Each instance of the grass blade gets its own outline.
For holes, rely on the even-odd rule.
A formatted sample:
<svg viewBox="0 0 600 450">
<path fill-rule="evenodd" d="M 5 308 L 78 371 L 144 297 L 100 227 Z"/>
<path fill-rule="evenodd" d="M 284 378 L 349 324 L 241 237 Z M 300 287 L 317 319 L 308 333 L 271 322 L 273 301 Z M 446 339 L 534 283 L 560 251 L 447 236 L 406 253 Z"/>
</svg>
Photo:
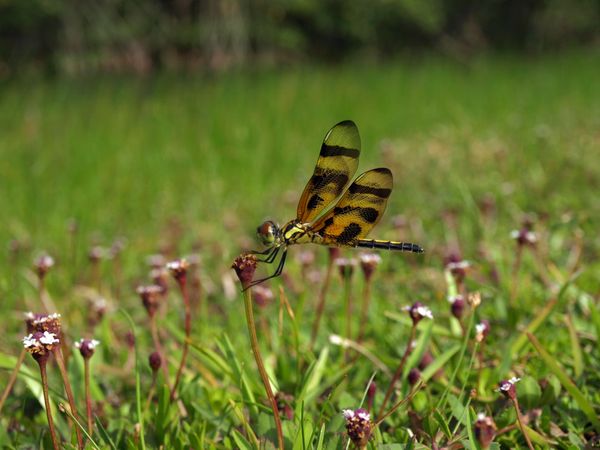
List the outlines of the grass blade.
<svg viewBox="0 0 600 450">
<path fill-rule="evenodd" d="M 552 373 L 558 378 L 561 384 L 574 399 L 577 403 L 588 419 L 594 426 L 596 430 L 600 432 L 600 421 L 597 416 L 592 405 L 585 397 L 573 382 L 561 366 L 559 366 L 554 357 L 545 350 L 535 336 L 529 333 L 527 334 L 528 338 L 538 353 Z"/>
</svg>

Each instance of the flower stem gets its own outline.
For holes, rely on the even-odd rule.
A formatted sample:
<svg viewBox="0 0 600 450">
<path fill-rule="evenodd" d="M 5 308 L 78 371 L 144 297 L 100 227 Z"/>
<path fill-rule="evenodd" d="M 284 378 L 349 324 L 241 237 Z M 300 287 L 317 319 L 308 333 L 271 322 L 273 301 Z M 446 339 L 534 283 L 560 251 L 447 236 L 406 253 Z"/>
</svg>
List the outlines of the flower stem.
<svg viewBox="0 0 600 450">
<path fill-rule="evenodd" d="M 365 280 L 362 303 L 361 307 L 360 322 L 358 335 L 357 342 L 360 343 L 364 337 L 367 322 L 368 318 L 368 313 L 371 295 L 371 278 Z"/>
<path fill-rule="evenodd" d="M 406 348 L 399 365 L 394 374 L 386 392 L 386 394 L 379 411 L 378 417 L 382 417 L 386 407 L 387 403 L 393 392 L 395 384 L 399 378 L 402 374 L 406 360 L 411 350 L 412 343 L 414 339 L 416 332 L 416 325 L 414 322 L 411 328 L 409 339 Z"/>
<path fill-rule="evenodd" d="M 181 279 L 179 284 L 184 304 L 185 314 L 185 337 L 180 364 L 177 372 L 175 381 L 171 391 L 170 397 L 172 401 L 175 398 L 176 390 L 179 383 L 186 360 L 188 352 L 191 333 L 191 306 L 185 279 Z"/>
<path fill-rule="evenodd" d="M 518 424 L 520 429 L 526 440 L 528 447 L 530 450 L 534 450 L 534 448 L 530 439 L 524 427 L 524 425 L 522 421 L 522 415 L 519 407 L 518 400 L 515 395 L 515 397 L 511 399 L 516 412 Z"/>
<path fill-rule="evenodd" d="M 166 356 L 163 352 L 159 337 L 158 332 L 156 321 L 156 317 L 152 315 L 151 320 L 151 333 L 155 349 L 160 355 L 163 362 L 161 365 L 163 371 L 164 381 L 168 388 L 169 384 L 168 364 Z"/>
<path fill-rule="evenodd" d="M 330 281 L 333 268 L 333 259 L 330 258 L 327 269 L 324 281 L 321 289 L 319 294 L 319 298 L 316 309 L 316 313 L 315 320 L 312 327 L 310 348 L 312 349 L 316 340 L 322 315 L 323 314 L 326 296 L 329 289 Z"/>
<path fill-rule="evenodd" d="M 44 397 L 46 413 L 51 437 L 54 449 L 56 450 L 60 450 L 60 445 L 56 433 L 52 416 L 51 407 L 50 401 L 48 393 L 48 382 L 47 377 L 46 366 L 47 360 L 40 360 L 39 363 L 41 377 L 42 383 L 42 388 Z"/>
<path fill-rule="evenodd" d="M 267 372 L 266 372 L 259 349 L 253 313 L 253 308 L 250 288 L 243 291 L 246 317 L 251 345 L 259 372 L 268 398 L 271 404 L 274 416 L 277 434 L 279 450 L 284 450 L 284 442 L 281 421 L 276 400 L 273 394 Z"/>
<path fill-rule="evenodd" d="M 91 395 L 90 390 L 90 367 L 89 358 L 84 358 L 84 371 L 85 387 L 86 409 L 87 418 L 88 432 L 90 436 L 93 434 L 92 411 Z"/>
<path fill-rule="evenodd" d="M 344 280 L 344 289 L 346 308 L 346 338 L 350 341 L 352 338 L 351 328 L 352 322 L 353 305 L 352 298 L 351 281 L 351 277 L 347 276 Z M 344 359 L 346 363 L 349 361 L 349 349 L 347 346 L 344 353 Z"/>
<path fill-rule="evenodd" d="M 0 413 L 2 410 L 5 402 L 7 398 L 10 393 L 15 382 L 21 365 L 27 352 L 25 349 L 23 349 L 12 372 L 9 380 L 4 390 L 0 399 Z"/>
<path fill-rule="evenodd" d="M 78 417 L 77 410 L 71 386 L 69 380 L 64 359 L 62 352 L 62 350 L 59 345 L 55 351 L 56 360 L 60 371 L 70 407 L 72 413 L 74 417 Z M 75 425 L 75 429 L 77 438 L 78 446 L 79 449 L 83 449 L 83 439 L 81 431 L 77 425 Z"/>
</svg>

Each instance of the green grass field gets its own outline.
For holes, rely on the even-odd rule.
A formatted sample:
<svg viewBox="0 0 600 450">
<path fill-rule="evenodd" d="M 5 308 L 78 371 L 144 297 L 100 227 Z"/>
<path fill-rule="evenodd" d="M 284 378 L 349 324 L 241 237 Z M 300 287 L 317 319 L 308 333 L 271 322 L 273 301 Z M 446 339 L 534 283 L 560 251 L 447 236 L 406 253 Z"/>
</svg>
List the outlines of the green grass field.
<svg viewBox="0 0 600 450">
<path fill-rule="evenodd" d="M 255 309 L 260 347 L 276 391 L 286 395 L 290 418 L 282 420 L 287 448 L 345 448 L 347 437 L 341 410 L 359 408 L 372 374 L 377 385 L 371 416 L 374 420 L 409 341 L 411 320 L 402 307 L 419 301 L 432 308 L 434 320 L 423 320 L 416 329 L 416 346 L 406 361 L 388 408 L 410 392 L 406 374 L 428 353 L 434 361 L 421 371 L 422 388 L 375 429 L 368 448 L 482 448 L 473 431 L 477 412 L 493 417 L 498 431 L 493 447 L 527 448 L 513 405 L 497 391 L 499 381 L 516 376 L 520 410 L 532 444 L 539 448 L 580 448 L 597 445 L 600 435 L 599 280 L 600 227 L 600 58 L 596 50 L 537 58 L 489 57 L 465 66 L 432 57 L 380 66 L 358 65 L 233 73 L 220 76 L 161 76 L 139 79 L 113 78 L 5 81 L 0 87 L 0 209 L 3 213 L 0 240 L 8 255 L 0 263 L 0 305 L 5 332 L 0 340 L 0 385 L 4 390 L 21 351 L 25 311 L 43 312 L 32 261 L 45 250 L 57 263 L 47 275 L 47 293 L 61 315 L 66 348 L 83 336 L 102 341 L 92 362 L 92 395 L 99 424 L 86 448 L 277 448 L 273 416 L 252 355 L 239 284 L 229 265 L 242 250 L 256 247 L 253 230 L 267 217 L 283 223 L 295 216 L 297 200 L 314 167 L 323 136 L 336 122 L 352 118 L 360 129 L 363 144 L 359 171 L 385 165 L 393 171 L 396 184 L 385 215 L 371 237 L 417 242 L 426 249 L 425 255 L 381 253 L 382 261 L 374 276 L 367 322 L 359 318 L 365 283 L 359 268 L 346 284 L 334 270 L 315 346 L 310 345 L 317 301 L 328 262 L 327 250 L 319 247 L 291 248 L 284 277 L 269 284 L 276 299 Z M 159 252 L 168 260 L 186 256 L 201 262 L 191 273 L 193 315 L 190 353 L 178 391 L 179 402 L 169 402 L 161 374 L 154 389 L 147 357 L 154 349 L 148 317 L 134 288 L 150 282 L 148 256 Z M 6 448 L 52 448 L 40 395 L 37 363 L 27 354 L 14 386 L 0 412 L 0 443 Z M 159 314 L 158 331 L 173 383 L 184 341 L 183 307 L 176 283 L 172 282 Z M 48 365 L 55 420 L 65 448 L 77 448 L 72 427 L 56 405 L 66 402 L 57 364 Z M 76 350 L 66 358 L 79 412 L 85 426 L 82 359 Z M 461 320 L 452 316 L 447 298 L 458 290 L 464 294 L 481 293 L 481 306 L 466 309 Z M 472 263 L 462 284 L 444 271 L 444 257 L 454 252 Z M 94 245 L 107 249 L 120 239 L 127 243 L 118 257 L 93 264 L 87 255 Z M 509 234 L 529 219 L 538 242 L 521 248 Z M 328 340 L 331 333 L 356 340 L 360 322 L 366 323 L 364 338 L 348 352 Z M 133 354 L 124 337 L 130 327 L 124 311 L 134 319 L 139 371 L 133 365 Z M 102 296 L 109 304 L 104 318 L 94 325 L 92 303 Z M 488 319 L 492 328 L 482 344 L 475 341 L 475 324 Z M 140 436 L 134 374 L 139 374 L 144 440 Z M 348 295 L 354 304 L 351 336 L 346 336 Z M 299 258 L 314 251 L 315 261 L 303 267 Z M 280 301 L 280 286 L 291 307 L 287 310 Z M 359 251 L 343 250 L 344 257 L 358 257 Z"/>
</svg>

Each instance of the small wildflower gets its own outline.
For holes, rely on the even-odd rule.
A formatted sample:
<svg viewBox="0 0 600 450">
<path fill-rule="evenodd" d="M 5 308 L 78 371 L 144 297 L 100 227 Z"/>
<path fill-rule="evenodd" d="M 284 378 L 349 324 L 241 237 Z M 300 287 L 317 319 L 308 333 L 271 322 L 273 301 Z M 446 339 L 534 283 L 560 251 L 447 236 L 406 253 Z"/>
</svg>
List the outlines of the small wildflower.
<svg viewBox="0 0 600 450">
<path fill-rule="evenodd" d="M 90 262 L 94 264 L 99 262 L 99 261 L 107 256 L 107 252 L 106 249 L 100 246 L 94 246 L 89 250 L 88 254 L 88 258 Z"/>
<path fill-rule="evenodd" d="M 261 285 L 257 285 L 252 288 L 253 298 L 255 303 L 260 307 L 264 307 L 271 303 L 274 298 L 273 291 L 269 288 Z"/>
<path fill-rule="evenodd" d="M 299 252 L 296 257 L 296 258 L 301 265 L 306 268 L 310 266 L 314 263 L 315 259 L 315 253 L 312 251 L 308 250 L 304 250 L 304 251 Z"/>
<path fill-rule="evenodd" d="M 433 319 L 433 315 L 430 309 L 419 302 L 415 302 L 413 305 L 404 307 L 403 310 L 407 311 L 413 321 L 414 326 L 424 318 Z"/>
<path fill-rule="evenodd" d="M 409 372 L 407 378 L 408 381 L 411 386 L 414 386 L 421 378 L 421 374 L 420 370 L 416 368 L 412 368 Z"/>
<path fill-rule="evenodd" d="M 340 259 L 341 252 L 340 248 L 336 247 L 330 247 L 328 248 L 329 252 L 330 262 L 335 262 L 339 257 Z"/>
<path fill-rule="evenodd" d="M 92 325 L 96 325 L 101 322 L 105 315 L 107 310 L 108 306 L 107 300 L 103 297 L 96 297 L 91 300 L 90 305 L 89 316 L 89 320 Z"/>
<path fill-rule="evenodd" d="M 338 258 L 334 261 L 339 270 L 340 274 L 342 278 L 347 279 L 351 277 L 354 271 L 354 267 L 356 264 L 356 260 L 352 259 L 342 258 Z"/>
<path fill-rule="evenodd" d="M 126 246 L 127 244 L 127 239 L 122 237 L 116 239 L 111 246 L 109 250 L 109 254 L 111 258 L 115 258 L 119 256 Z"/>
<path fill-rule="evenodd" d="M 139 286 L 136 290 L 142 300 L 144 306 L 148 313 L 150 317 L 153 317 L 157 310 L 158 310 L 160 297 L 163 292 L 162 288 L 157 285 L 150 285 L 146 286 Z"/>
<path fill-rule="evenodd" d="M 498 383 L 499 388 L 499 392 L 507 398 L 511 399 L 511 400 L 516 398 L 516 391 L 515 384 L 521 379 L 516 377 L 512 377 L 511 379 L 507 380 L 503 380 Z"/>
<path fill-rule="evenodd" d="M 146 259 L 147 264 L 152 268 L 162 268 L 166 265 L 166 261 L 164 256 L 161 254 L 155 254 L 148 256 Z"/>
<path fill-rule="evenodd" d="M 381 258 L 378 254 L 372 253 L 362 253 L 360 256 L 360 262 L 363 273 L 366 280 L 370 280 L 376 268 L 381 262 Z"/>
<path fill-rule="evenodd" d="M 465 301 L 462 295 L 458 295 L 453 297 L 449 297 L 448 301 L 450 302 L 451 306 L 451 311 L 454 317 L 458 318 L 459 319 L 463 316 L 464 312 L 465 305 Z"/>
<path fill-rule="evenodd" d="M 409 223 L 406 216 L 404 215 L 397 215 L 392 217 L 391 222 L 392 222 L 392 226 L 397 230 L 402 229 L 407 227 Z"/>
<path fill-rule="evenodd" d="M 37 331 L 24 337 L 22 341 L 25 349 L 38 361 L 47 359 L 48 356 L 60 342 L 60 341 L 55 334 L 47 331 Z"/>
<path fill-rule="evenodd" d="M 377 389 L 377 385 L 376 385 L 375 381 L 371 381 L 367 389 L 367 403 L 369 410 L 371 410 L 373 406 Z"/>
<path fill-rule="evenodd" d="M 275 394 L 275 398 L 277 402 L 278 408 L 282 413 L 288 420 L 294 420 L 294 410 L 291 405 L 293 404 L 294 398 L 292 395 L 280 391 Z"/>
<path fill-rule="evenodd" d="M 170 273 L 180 284 L 185 283 L 186 279 L 187 272 L 189 265 L 186 259 L 180 259 L 178 260 L 172 261 L 166 264 L 166 268 Z"/>
<path fill-rule="evenodd" d="M 450 272 L 458 283 L 462 282 L 466 276 L 467 272 L 471 265 L 469 261 L 463 260 L 459 253 L 453 252 L 448 255 L 444 260 L 445 264 L 445 268 Z"/>
<path fill-rule="evenodd" d="M 43 254 L 35 260 L 34 264 L 37 274 L 40 278 L 44 278 L 50 269 L 54 266 L 55 262 L 51 256 L 47 254 Z"/>
<path fill-rule="evenodd" d="M 97 340 L 93 339 L 85 339 L 81 338 L 78 342 L 75 342 L 74 346 L 79 349 L 80 353 L 84 359 L 88 359 L 92 357 L 95 351 L 95 348 L 101 343 Z"/>
<path fill-rule="evenodd" d="M 166 295 L 168 291 L 169 270 L 163 267 L 151 269 L 150 273 L 150 277 L 154 285 L 160 286 L 162 290 L 162 295 Z"/>
<path fill-rule="evenodd" d="M 29 333 L 30 332 L 38 331 L 41 332 L 47 331 L 56 335 L 56 336 L 60 336 L 61 332 L 61 320 L 60 322 L 61 315 L 57 313 L 49 314 L 50 315 L 42 314 L 34 314 L 30 312 L 26 316 L 26 322 Z"/>
<path fill-rule="evenodd" d="M 243 289 L 245 289 L 249 287 L 253 279 L 257 266 L 257 260 L 255 256 L 251 254 L 242 254 L 235 259 L 231 267 L 233 268 L 240 281 L 242 285 Z"/>
<path fill-rule="evenodd" d="M 489 333 L 490 329 L 489 321 L 483 319 L 480 323 L 475 325 L 476 336 L 475 337 L 476 341 L 480 343 L 486 338 Z"/>
<path fill-rule="evenodd" d="M 367 444 L 372 434 L 374 426 L 370 418 L 370 414 L 364 409 L 360 408 L 356 410 L 346 409 L 342 411 L 342 413 L 346 421 L 346 428 L 348 436 L 353 443 L 355 445 L 360 448 L 364 448 Z"/>
<path fill-rule="evenodd" d="M 510 235 L 512 239 L 516 241 L 519 246 L 534 246 L 537 242 L 537 237 L 536 233 L 531 230 L 528 226 L 524 226 L 520 229 L 511 231 Z"/>
<path fill-rule="evenodd" d="M 150 354 L 148 359 L 149 365 L 153 372 L 153 373 L 157 373 L 160 368 L 162 364 L 162 358 L 159 352 L 155 351 Z"/>
<path fill-rule="evenodd" d="M 475 435 L 481 447 L 485 449 L 489 447 L 493 440 L 495 436 L 497 429 L 496 425 L 492 417 L 488 416 L 487 417 L 484 413 L 480 413 L 477 415 L 477 419 L 474 425 L 475 430 Z"/>
<path fill-rule="evenodd" d="M 125 344 L 131 349 L 133 349 L 135 346 L 135 342 L 136 342 L 135 338 L 135 334 L 130 330 L 129 330 L 125 333 L 124 338 Z"/>
</svg>

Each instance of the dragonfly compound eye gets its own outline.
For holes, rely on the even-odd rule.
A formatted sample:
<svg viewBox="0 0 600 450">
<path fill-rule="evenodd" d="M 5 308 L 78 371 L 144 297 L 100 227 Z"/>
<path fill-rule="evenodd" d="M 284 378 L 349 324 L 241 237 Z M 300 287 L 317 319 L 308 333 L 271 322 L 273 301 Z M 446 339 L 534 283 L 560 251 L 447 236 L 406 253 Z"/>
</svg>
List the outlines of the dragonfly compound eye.
<svg viewBox="0 0 600 450">
<path fill-rule="evenodd" d="M 260 225 L 257 229 L 257 234 L 262 244 L 266 246 L 272 246 L 275 242 L 277 231 L 277 226 L 274 222 L 270 221 L 266 221 Z"/>
</svg>

